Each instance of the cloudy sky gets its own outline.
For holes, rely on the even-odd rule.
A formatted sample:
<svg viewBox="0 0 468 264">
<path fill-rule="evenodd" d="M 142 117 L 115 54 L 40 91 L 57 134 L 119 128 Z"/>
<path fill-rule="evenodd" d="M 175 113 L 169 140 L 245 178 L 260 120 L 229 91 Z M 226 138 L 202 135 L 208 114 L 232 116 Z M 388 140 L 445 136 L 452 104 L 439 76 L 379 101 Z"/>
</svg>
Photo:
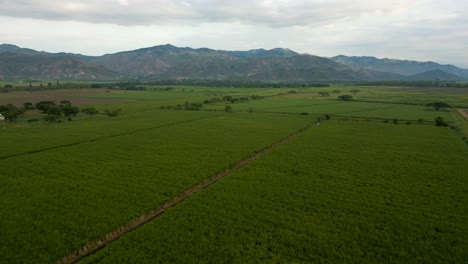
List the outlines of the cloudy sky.
<svg viewBox="0 0 468 264">
<path fill-rule="evenodd" d="M 258 0 L 187 0 L 183 1 L 171 0 L 0 0 L 0 43 L 9 43 L 24 47 L 52 52 L 64 51 L 92 55 L 99 55 L 169 43 L 177 46 L 198 48 L 205 47 L 216 49 L 242 50 L 280 47 L 292 49 L 299 52 L 323 56 L 334 56 L 340 54 L 359 56 L 365 55 L 372 56 L 449 63 L 468 68 L 468 0 Z"/>
</svg>

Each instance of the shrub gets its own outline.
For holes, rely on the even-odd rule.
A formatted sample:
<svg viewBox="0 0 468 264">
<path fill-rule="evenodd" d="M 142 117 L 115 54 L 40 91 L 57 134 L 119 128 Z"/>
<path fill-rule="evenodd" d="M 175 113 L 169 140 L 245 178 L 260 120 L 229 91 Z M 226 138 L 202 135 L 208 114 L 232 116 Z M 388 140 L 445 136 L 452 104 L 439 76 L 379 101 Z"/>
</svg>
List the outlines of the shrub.
<svg viewBox="0 0 468 264">
<path fill-rule="evenodd" d="M 98 113 L 98 110 L 95 108 L 87 108 L 83 109 L 80 111 L 88 115 L 94 115 Z"/>
<path fill-rule="evenodd" d="M 45 121 L 52 122 L 57 122 L 55 121 L 59 120 L 60 116 L 55 114 L 50 114 L 43 118 Z"/>
<path fill-rule="evenodd" d="M 435 118 L 435 124 L 436 126 L 440 126 L 447 127 L 448 125 L 448 124 L 446 121 L 445 122 L 443 118 L 439 116 L 440 117 Z"/>
<path fill-rule="evenodd" d="M 117 109 L 113 110 L 105 110 L 105 114 L 110 117 L 112 117 L 120 115 L 121 111 L 121 109 Z"/>
</svg>

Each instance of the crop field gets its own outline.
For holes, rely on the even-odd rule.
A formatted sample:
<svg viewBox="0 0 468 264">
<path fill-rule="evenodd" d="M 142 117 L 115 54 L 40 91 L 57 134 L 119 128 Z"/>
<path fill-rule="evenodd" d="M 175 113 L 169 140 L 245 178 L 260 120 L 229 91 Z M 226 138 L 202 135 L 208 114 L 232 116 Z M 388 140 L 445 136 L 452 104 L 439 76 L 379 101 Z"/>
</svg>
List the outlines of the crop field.
<svg viewBox="0 0 468 264">
<path fill-rule="evenodd" d="M 4 263 L 53 263 L 73 254 L 133 221 L 156 210 L 192 188 L 227 170 L 232 169 L 221 179 L 199 190 L 154 219 L 119 238 L 94 254 L 80 259 L 83 263 L 228 262 L 238 263 L 257 262 L 441 262 L 460 263 L 468 261 L 468 199 L 465 173 L 468 169 L 467 122 L 457 109 L 468 107 L 468 99 L 463 92 L 432 93 L 391 87 L 357 87 L 360 91 L 353 95 L 353 86 L 335 86 L 324 88 L 236 88 L 177 86 L 167 91 L 155 86 L 143 91 L 87 89 L 40 91 L 32 98 L 30 92 L 0 93 L 0 105 L 39 100 L 67 100 L 81 108 L 94 107 L 100 112 L 95 115 L 79 114 L 61 122 L 46 122 L 39 110 L 28 110 L 19 118 L 0 127 L 0 197 L 2 204 L 0 222 L 0 253 Z M 458 108 L 443 108 L 438 111 L 424 105 L 430 102 L 445 100 Z M 435 127 L 434 119 L 441 116 L 451 127 Z M 111 117 L 102 113 L 109 109 L 121 109 L 121 114 Z M 340 94 L 352 94 L 353 101 L 337 100 Z M 330 91 L 331 95 L 322 97 L 317 92 Z"/>
<path fill-rule="evenodd" d="M 52 100 L 58 102 L 65 100 L 72 100 L 75 104 L 80 105 L 88 105 L 104 103 L 113 103 L 130 101 L 127 99 L 105 98 L 100 98 L 86 97 L 85 95 L 91 95 L 104 93 L 108 92 L 119 93 L 123 93 L 123 91 L 113 91 L 102 89 L 76 89 L 74 90 L 54 90 L 32 91 L 20 91 L 4 93 L 0 96 L 0 105 L 11 104 L 19 106 L 23 106 L 24 102 L 37 102 L 45 100 Z"/>
<path fill-rule="evenodd" d="M 466 185 L 468 181 L 464 173 L 468 167 L 468 152 L 451 131 L 419 126 L 386 126 L 382 124 L 331 122 L 311 129 L 304 135 L 240 170 L 203 192 L 195 195 L 154 221 L 105 248 L 97 254 L 85 259 L 82 263 L 135 263 L 158 262 L 190 263 L 222 262 L 245 263 L 274 262 L 295 263 L 340 262 L 359 263 L 364 262 L 391 263 L 439 262 L 462 263 L 467 259 L 468 241 L 466 214 Z M 441 166 L 446 171 L 439 174 Z"/>
</svg>

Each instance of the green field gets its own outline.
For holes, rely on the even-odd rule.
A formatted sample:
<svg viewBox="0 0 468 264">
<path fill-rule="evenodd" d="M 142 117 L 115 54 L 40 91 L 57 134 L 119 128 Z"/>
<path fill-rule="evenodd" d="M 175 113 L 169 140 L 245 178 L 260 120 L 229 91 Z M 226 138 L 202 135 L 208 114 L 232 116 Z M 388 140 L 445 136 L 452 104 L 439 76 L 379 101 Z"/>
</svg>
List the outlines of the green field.
<svg viewBox="0 0 468 264">
<path fill-rule="evenodd" d="M 219 263 L 226 262 L 243 263 L 274 262 L 293 263 L 340 262 L 359 263 L 363 262 L 392 263 L 440 262 L 459 263 L 466 261 L 468 254 L 466 207 L 466 185 L 468 181 L 464 173 L 468 167 L 468 152 L 451 131 L 419 126 L 410 127 L 375 124 L 353 124 L 341 122 L 331 122 L 309 130 L 306 134 L 235 173 L 204 192 L 195 195 L 158 219 L 121 239 L 83 262 L 88 263 L 158 263 L 168 261 L 176 263 L 207 262 Z M 441 166 L 445 172 L 440 174 Z"/>
<path fill-rule="evenodd" d="M 154 91 L 159 87 L 149 87 L 148 91 L 71 92 L 65 95 L 70 101 L 91 99 L 104 100 L 83 107 L 95 107 L 101 112 L 107 109 L 122 109 L 122 114 L 112 118 L 102 114 L 91 116 L 80 113 L 70 121 L 63 119 L 61 123 L 27 122 L 32 118 L 42 119 L 44 115 L 34 111 L 27 112 L 15 122 L 9 122 L 0 132 L 0 197 L 2 204 L 0 223 L 0 253 L 5 263 L 48 263 L 55 262 L 133 220 L 161 206 L 183 192 L 293 133 L 311 125 L 328 113 L 331 119 L 313 127 L 211 186 L 195 194 L 154 220 L 108 245 L 102 251 L 81 260 L 86 263 L 103 262 L 107 263 L 280 262 L 286 263 L 309 262 L 439 262 L 462 263 L 468 261 L 468 199 L 465 172 L 468 168 L 467 122 L 452 108 L 436 111 L 423 105 L 433 101 L 445 101 L 456 106 L 468 106 L 467 92 L 430 93 L 391 87 L 357 87 L 361 90 L 348 102 L 336 100 L 336 95 L 321 98 L 316 92 L 339 90 L 344 94 L 356 87 L 338 86 L 326 88 L 263 89 L 176 86 L 172 91 Z M 198 103 L 225 96 L 235 98 L 260 97 L 242 102 L 222 101 L 204 104 L 198 111 L 161 109 L 191 103 Z M 0 93 L 0 101 L 21 100 L 25 92 Z M 443 117 L 452 128 L 434 126 L 434 118 Z M 109 102 L 105 99 L 124 99 L 128 101 Z M 233 108 L 231 112 L 224 111 L 227 104 Z"/>
</svg>

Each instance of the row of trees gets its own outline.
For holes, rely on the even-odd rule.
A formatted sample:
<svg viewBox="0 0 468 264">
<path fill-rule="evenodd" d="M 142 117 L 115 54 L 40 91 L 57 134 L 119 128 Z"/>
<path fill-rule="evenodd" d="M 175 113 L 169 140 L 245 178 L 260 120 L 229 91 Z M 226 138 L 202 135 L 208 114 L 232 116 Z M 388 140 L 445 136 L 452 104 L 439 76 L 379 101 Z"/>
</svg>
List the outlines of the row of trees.
<svg viewBox="0 0 468 264">
<path fill-rule="evenodd" d="M 44 120 L 52 122 L 58 121 L 61 117 L 65 117 L 70 120 L 72 116 L 76 116 L 80 111 L 78 107 L 72 106 L 71 102 L 67 100 L 63 100 L 58 104 L 53 101 L 41 101 L 35 104 L 29 102 L 25 102 L 22 107 L 18 107 L 12 104 L 0 105 L 0 114 L 8 121 L 14 121 L 22 115 L 28 110 L 32 110 L 36 109 L 40 111 L 45 115 Z M 122 109 L 115 109 L 113 110 L 106 110 L 102 113 L 110 117 L 120 115 Z M 98 110 L 94 108 L 86 108 L 81 110 L 84 114 L 91 115 L 99 114 Z"/>
</svg>

